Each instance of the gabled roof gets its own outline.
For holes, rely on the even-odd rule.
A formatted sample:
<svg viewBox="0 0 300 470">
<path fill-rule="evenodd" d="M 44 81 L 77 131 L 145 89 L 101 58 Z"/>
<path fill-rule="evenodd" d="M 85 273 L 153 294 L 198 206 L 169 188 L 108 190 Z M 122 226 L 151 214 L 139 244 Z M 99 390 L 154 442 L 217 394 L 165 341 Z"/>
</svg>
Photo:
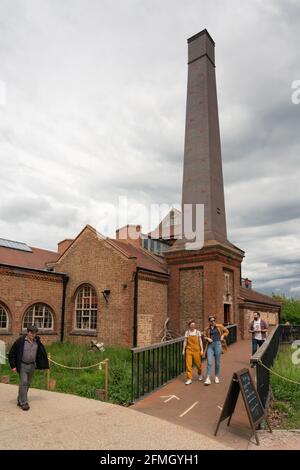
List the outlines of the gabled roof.
<svg viewBox="0 0 300 470">
<path fill-rule="evenodd" d="M 252 302 L 257 303 L 274 306 L 280 307 L 282 303 L 278 301 L 269 296 L 256 291 L 252 289 L 246 288 L 241 286 L 240 289 L 240 297 L 243 301 L 248 302 Z"/>
<path fill-rule="evenodd" d="M 165 261 L 162 257 L 154 255 L 154 254 L 140 247 L 118 240 L 113 239 L 109 239 L 112 244 L 118 248 L 122 249 L 122 251 L 126 253 L 129 258 L 136 258 L 136 262 L 138 267 L 164 274 L 168 274 L 168 269 L 167 265 Z"/>
<path fill-rule="evenodd" d="M 5 264 L 14 266 L 19 267 L 31 268 L 36 269 L 46 269 L 46 262 L 54 262 L 58 259 L 59 255 L 57 252 L 31 247 L 31 251 L 24 251 L 16 249 L 11 248 L 7 248 L 0 246 L 0 264 Z"/>
<path fill-rule="evenodd" d="M 129 243 L 123 242 L 119 240 L 112 239 L 105 236 L 98 232 L 95 228 L 90 225 L 86 225 L 69 246 L 65 251 L 65 252 L 60 255 L 56 261 L 58 261 L 62 258 L 65 257 L 74 244 L 86 230 L 89 230 L 95 234 L 99 240 L 103 240 L 104 242 L 108 244 L 124 256 L 129 259 L 135 258 L 137 266 L 141 268 L 147 269 L 159 273 L 163 274 L 167 274 L 168 270 L 166 262 L 162 258 L 151 253 L 141 247 L 136 247 Z M 51 265 L 54 263 L 50 263 Z"/>
</svg>

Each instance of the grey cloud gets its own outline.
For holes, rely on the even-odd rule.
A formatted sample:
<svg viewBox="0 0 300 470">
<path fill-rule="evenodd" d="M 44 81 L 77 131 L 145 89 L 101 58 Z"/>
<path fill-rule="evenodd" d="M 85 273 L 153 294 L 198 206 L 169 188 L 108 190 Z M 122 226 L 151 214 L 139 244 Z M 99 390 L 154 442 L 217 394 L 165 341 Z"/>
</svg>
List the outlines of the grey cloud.
<svg viewBox="0 0 300 470">
<path fill-rule="evenodd" d="M 6 221 L 11 223 L 27 221 L 33 220 L 36 218 L 40 218 L 41 215 L 49 210 L 51 206 L 48 201 L 43 198 L 36 197 L 32 198 L 17 196 L 18 197 L 13 197 L 4 202 L 2 201 L 0 209 L 0 217 Z"/>
<path fill-rule="evenodd" d="M 180 202 L 183 160 L 187 38 L 206 26 L 216 42 L 217 73 L 229 239 L 247 252 L 242 271 L 256 279 L 254 285 L 266 291 L 281 289 L 289 293 L 299 285 L 300 275 L 297 270 L 300 225 L 299 220 L 300 141 L 299 126 L 300 106 L 292 105 L 290 98 L 292 81 L 300 78 L 299 60 L 300 18 L 300 2 L 273 0 L 242 2 L 237 0 L 204 2 L 172 0 L 144 2 L 136 0 L 119 1 L 49 0 L 1 0 L 0 77 L 7 85 L 8 104 L 0 109 L 0 236 L 20 239 L 30 244 L 53 249 L 59 239 L 75 236 L 87 222 L 98 226 L 100 205 L 104 202 L 116 203 L 118 195 L 127 195 L 131 201 L 146 203 Z"/>
</svg>

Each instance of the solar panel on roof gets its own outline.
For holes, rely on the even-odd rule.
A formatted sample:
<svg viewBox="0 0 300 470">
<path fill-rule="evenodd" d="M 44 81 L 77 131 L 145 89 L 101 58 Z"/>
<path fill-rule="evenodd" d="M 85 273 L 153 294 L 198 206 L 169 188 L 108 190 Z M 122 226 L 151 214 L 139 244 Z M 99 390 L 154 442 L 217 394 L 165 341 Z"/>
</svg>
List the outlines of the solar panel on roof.
<svg viewBox="0 0 300 470">
<path fill-rule="evenodd" d="M 19 242 L 8 240 L 0 238 L 0 247 L 2 247 L 14 249 L 28 252 L 32 252 L 32 250 L 27 244 Z"/>
</svg>

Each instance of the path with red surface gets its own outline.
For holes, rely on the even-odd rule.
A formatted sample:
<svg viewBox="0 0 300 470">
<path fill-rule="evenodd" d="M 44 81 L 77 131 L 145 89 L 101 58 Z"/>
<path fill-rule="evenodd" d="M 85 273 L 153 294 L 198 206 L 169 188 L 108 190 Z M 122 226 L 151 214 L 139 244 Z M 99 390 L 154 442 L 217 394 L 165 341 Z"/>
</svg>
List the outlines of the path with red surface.
<svg viewBox="0 0 300 470">
<path fill-rule="evenodd" d="M 206 386 L 197 380 L 197 373 L 194 369 L 194 382 L 190 385 L 185 385 L 185 373 L 165 386 L 143 399 L 134 404 L 132 408 L 143 413 L 161 418 L 200 433 L 216 440 L 216 447 L 218 443 L 227 445 L 235 449 L 247 449 L 250 443 L 255 443 L 255 439 L 252 433 L 241 393 L 229 427 L 226 420 L 221 423 L 217 436 L 214 439 L 214 434 L 232 377 L 233 372 L 250 367 L 249 360 L 251 353 L 251 342 L 242 340 L 228 347 L 228 352 L 221 356 L 221 379 L 220 384 L 214 384 L 214 376 L 210 386 Z"/>
</svg>

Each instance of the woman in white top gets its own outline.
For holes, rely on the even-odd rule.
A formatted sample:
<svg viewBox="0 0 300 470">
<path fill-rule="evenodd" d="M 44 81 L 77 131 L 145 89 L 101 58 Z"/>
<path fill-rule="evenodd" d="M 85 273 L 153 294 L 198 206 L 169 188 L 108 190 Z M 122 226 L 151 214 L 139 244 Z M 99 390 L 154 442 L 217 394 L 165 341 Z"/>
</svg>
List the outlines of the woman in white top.
<svg viewBox="0 0 300 470">
<path fill-rule="evenodd" d="M 186 356 L 186 365 L 187 379 L 185 383 L 187 385 L 192 384 L 193 370 L 193 361 L 196 366 L 198 371 L 198 380 L 202 381 L 202 374 L 201 357 L 203 354 L 203 346 L 201 336 L 201 332 L 196 329 L 196 325 L 194 319 L 188 323 L 188 329 L 185 333 L 185 337 L 183 345 L 183 350 L 182 354 Z"/>
</svg>

